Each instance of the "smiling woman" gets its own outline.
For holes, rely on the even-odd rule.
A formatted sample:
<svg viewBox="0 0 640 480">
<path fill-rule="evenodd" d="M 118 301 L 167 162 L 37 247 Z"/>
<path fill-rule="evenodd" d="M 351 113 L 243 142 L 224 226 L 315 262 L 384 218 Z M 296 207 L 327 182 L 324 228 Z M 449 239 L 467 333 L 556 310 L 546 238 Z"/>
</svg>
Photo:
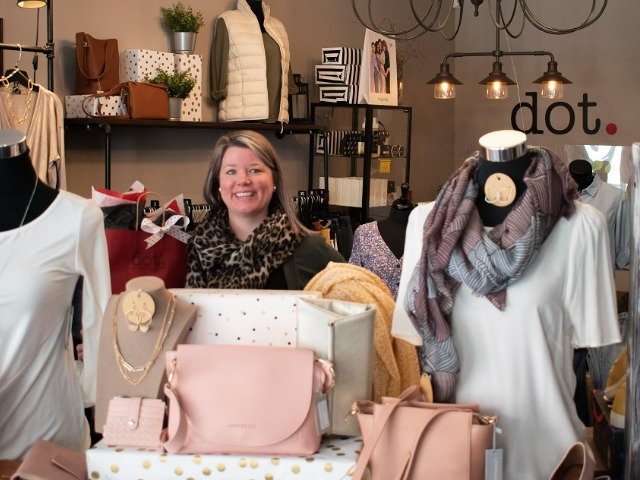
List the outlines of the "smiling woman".
<svg viewBox="0 0 640 480">
<path fill-rule="evenodd" d="M 323 237 L 305 228 L 297 217 L 294 204 L 284 181 L 281 162 L 274 148 L 264 136 L 252 131 L 237 131 L 221 137 L 214 148 L 204 188 L 204 197 L 212 206 L 210 212 L 198 225 L 187 247 L 189 270 L 187 278 L 187 288 L 255 288 L 301 290 L 314 275 L 325 268 L 329 262 L 346 262 L 339 252 L 327 244 Z"/>
</svg>

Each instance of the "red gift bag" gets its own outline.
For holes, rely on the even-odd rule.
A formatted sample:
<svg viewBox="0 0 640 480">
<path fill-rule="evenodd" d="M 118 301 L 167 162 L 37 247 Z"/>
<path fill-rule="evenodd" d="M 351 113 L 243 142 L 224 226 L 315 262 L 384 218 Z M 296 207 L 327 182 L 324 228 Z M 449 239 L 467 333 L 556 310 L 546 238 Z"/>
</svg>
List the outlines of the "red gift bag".
<svg viewBox="0 0 640 480">
<path fill-rule="evenodd" d="M 130 279 L 142 276 L 154 276 L 163 279 L 167 288 L 184 288 L 186 283 L 187 265 L 186 244 L 167 234 L 148 249 L 146 240 L 153 235 L 141 230 L 105 229 L 107 242 L 111 275 L 112 293 L 116 294 L 125 290 L 125 285 Z"/>
</svg>

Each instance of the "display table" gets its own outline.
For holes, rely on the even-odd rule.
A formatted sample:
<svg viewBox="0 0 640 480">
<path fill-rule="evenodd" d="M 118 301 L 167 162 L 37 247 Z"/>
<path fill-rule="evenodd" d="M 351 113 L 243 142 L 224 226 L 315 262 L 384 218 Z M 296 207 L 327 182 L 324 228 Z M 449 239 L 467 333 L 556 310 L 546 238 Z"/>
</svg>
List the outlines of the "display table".
<svg viewBox="0 0 640 480">
<path fill-rule="evenodd" d="M 314 455 L 298 457 L 235 455 L 171 455 L 159 452 L 143 451 L 134 448 L 128 449 L 107 447 L 101 442 L 86 452 L 89 478 L 104 480 L 149 480 L 204 479 L 247 480 L 256 479 L 279 480 L 307 479 L 320 480 L 348 480 L 355 469 L 356 459 L 362 445 L 361 437 L 347 438 L 333 437 L 324 440 L 319 451 Z"/>
</svg>

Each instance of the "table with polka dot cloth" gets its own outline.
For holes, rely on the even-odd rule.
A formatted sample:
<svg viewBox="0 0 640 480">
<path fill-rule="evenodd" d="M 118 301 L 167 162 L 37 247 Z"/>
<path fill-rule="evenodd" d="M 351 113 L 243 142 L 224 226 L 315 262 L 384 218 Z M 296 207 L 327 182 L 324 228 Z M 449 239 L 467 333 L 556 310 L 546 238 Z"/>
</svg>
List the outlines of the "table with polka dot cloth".
<svg viewBox="0 0 640 480">
<path fill-rule="evenodd" d="M 349 480 L 355 468 L 357 456 L 362 447 L 361 437 L 331 437 L 325 439 L 317 453 L 309 456 L 263 456 L 241 455 L 199 455 L 169 454 L 132 448 L 116 448 L 108 447 L 101 442 L 86 452 L 89 479 L 94 480 L 333 480 Z"/>
</svg>

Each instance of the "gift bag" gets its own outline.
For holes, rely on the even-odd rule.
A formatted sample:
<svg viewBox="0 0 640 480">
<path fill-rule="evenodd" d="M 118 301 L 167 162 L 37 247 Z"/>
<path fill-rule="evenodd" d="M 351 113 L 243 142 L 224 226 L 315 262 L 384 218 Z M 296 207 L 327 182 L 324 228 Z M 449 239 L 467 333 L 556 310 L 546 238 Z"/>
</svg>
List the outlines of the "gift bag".
<svg viewBox="0 0 640 480">
<path fill-rule="evenodd" d="M 338 300 L 309 298 L 300 298 L 298 304 L 297 337 L 296 347 L 312 349 L 318 357 L 331 361 L 336 372 L 336 383 L 333 390 L 328 395 L 331 434 L 356 436 L 360 434 L 358 423 L 350 415 L 352 404 L 359 400 L 370 400 L 372 395 L 374 344 L 374 331 L 376 308 L 370 304 L 363 304 Z"/>
<path fill-rule="evenodd" d="M 117 39 L 99 40 L 84 32 L 77 32 L 76 37 L 76 70 L 75 93 L 79 95 L 91 94 L 109 90 L 119 83 L 119 52 Z"/>
<path fill-rule="evenodd" d="M 144 216 L 143 209 L 148 194 L 152 194 L 140 183 L 136 181 L 128 192 L 122 193 L 94 188 L 92 197 L 103 210 L 111 277 L 112 290 L 114 294 L 124 291 L 126 284 L 130 279 L 142 276 L 154 276 L 163 279 L 167 288 L 184 288 L 186 283 L 187 267 L 186 245 L 190 235 L 185 231 L 189 223 L 189 219 L 184 213 L 184 207 L 173 209 L 177 202 L 173 199 L 149 216 Z"/>
<path fill-rule="evenodd" d="M 364 42 L 362 62 L 360 71 L 358 103 L 393 105 L 398 105 L 396 50 L 396 41 L 366 28 Z"/>
</svg>

